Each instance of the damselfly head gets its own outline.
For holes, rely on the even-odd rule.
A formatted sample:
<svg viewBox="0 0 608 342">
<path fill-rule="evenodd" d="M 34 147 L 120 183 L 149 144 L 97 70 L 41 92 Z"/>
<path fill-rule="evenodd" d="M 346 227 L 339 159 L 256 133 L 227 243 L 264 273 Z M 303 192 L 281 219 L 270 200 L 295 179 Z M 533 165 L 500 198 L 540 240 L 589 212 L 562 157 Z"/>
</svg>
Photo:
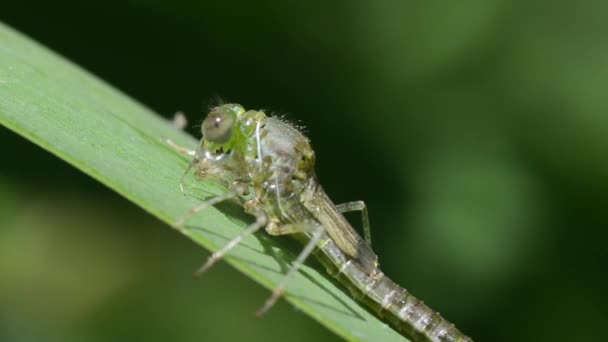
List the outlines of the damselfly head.
<svg viewBox="0 0 608 342">
<path fill-rule="evenodd" d="M 230 182 L 235 179 L 246 179 L 252 163 L 255 165 L 257 152 L 256 127 L 258 132 L 263 125 L 265 114 L 257 111 L 245 111 L 240 104 L 222 104 L 211 109 L 201 126 L 203 136 L 196 152 L 193 164 L 196 169 L 197 174 L 203 178 L 213 179 L 231 186 Z"/>
<path fill-rule="evenodd" d="M 214 108 L 208 115 L 203 122 L 201 129 L 203 136 L 203 138 L 213 144 L 225 144 L 229 142 L 233 136 L 233 132 L 239 115 L 245 112 L 242 106 L 235 104 L 226 104 Z"/>
</svg>

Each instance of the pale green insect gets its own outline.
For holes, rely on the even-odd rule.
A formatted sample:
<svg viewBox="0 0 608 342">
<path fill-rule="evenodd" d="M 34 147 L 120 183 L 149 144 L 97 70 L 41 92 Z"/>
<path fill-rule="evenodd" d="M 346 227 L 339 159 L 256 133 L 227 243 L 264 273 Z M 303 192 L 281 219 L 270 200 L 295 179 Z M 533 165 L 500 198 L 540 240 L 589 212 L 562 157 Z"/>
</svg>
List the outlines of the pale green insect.
<svg viewBox="0 0 608 342">
<path fill-rule="evenodd" d="M 227 193 L 208 200 L 193 208 L 176 223 L 179 228 L 192 216 L 210 206 L 226 200 L 238 199 L 247 213 L 255 216 L 256 220 L 240 234 L 211 256 L 198 272 L 203 272 L 220 259 L 247 236 L 263 228 L 271 235 L 292 235 L 305 242 L 304 247 L 291 268 L 258 313 L 262 315 L 277 301 L 285 290 L 290 278 L 300 267 L 308 256 L 314 252 L 326 269 L 349 289 L 354 297 L 367 305 L 406 336 L 415 341 L 473 341 L 434 311 L 383 274 L 378 266 L 377 257 L 371 249 L 368 218 L 365 203 L 358 201 L 335 206 L 318 183 L 314 169 L 315 155 L 307 139 L 297 128 L 277 118 L 267 116 L 261 111 L 246 111 L 239 104 L 225 104 L 212 109 L 202 124 L 203 137 L 196 151 L 187 150 L 168 141 L 178 152 L 192 155 L 193 159 L 185 173 L 194 168 L 198 177 L 215 181 L 230 189 Z M 356 210 L 362 211 L 365 240 L 360 237 L 341 213 Z"/>
</svg>

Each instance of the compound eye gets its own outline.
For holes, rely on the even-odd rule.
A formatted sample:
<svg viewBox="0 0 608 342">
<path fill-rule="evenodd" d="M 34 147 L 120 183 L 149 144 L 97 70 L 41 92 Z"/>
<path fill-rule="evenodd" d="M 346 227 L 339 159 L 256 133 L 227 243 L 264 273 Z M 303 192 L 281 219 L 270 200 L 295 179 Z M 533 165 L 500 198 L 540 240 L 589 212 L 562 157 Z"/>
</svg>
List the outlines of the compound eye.
<svg viewBox="0 0 608 342">
<path fill-rule="evenodd" d="M 205 139 L 213 143 L 223 144 L 229 141 L 232 135 L 233 128 L 234 124 L 234 117 L 228 113 L 219 111 L 212 111 L 207 117 L 204 121 L 201 128 L 204 139 Z"/>
</svg>

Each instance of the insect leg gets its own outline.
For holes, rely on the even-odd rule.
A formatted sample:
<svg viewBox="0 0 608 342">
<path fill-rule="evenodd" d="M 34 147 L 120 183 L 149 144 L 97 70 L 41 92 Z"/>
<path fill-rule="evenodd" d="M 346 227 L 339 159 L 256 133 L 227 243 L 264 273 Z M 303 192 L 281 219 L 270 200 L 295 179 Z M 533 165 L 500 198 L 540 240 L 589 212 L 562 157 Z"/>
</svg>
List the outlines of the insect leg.
<svg viewBox="0 0 608 342">
<path fill-rule="evenodd" d="M 170 139 L 166 137 L 161 137 L 161 141 L 173 149 L 178 153 L 181 154 L 185 154 L 194 157 L 196 153 L 196 151 L 187 148 L 179 145 L 174 142 Z"/>
<path fill-rule="evenodd" d="M 322 226 L 317 226 L 311 229 L 314 231 L 309 241 L 293 263 L 292 267 L 290 269 L 273 291 L 270 297 L 260 309 L 256 312 L 256 316 L 260 317 L 266 313 L 277 301 L 285 291 L 288 282 L 291 278 L 299 269 L 307 258 L 312 252 L 322 238 L 324 230 Z M 298 232 L 307 232 L 311 231 L 310 225 L 300 225 Z M 296 225 L 287 230 L 296 232 L 295 228 Z"/>
<path fill-rule="evenodd" d="M 184 191 L 184 185 L 183 187 L 185 177 L 195 164 L 200 160 L 196 157 L 197 151 L 186 148 L 177 144 L 170 139 L 165 137 L 161 137 L 161 141 L 173 149 L 180 154 L 185 154 L 194 158 L 190 163 L 182 176 L 180 180 L 180 189 L 183 194 Z"/>
<path fill-rule="evenodd" d="M 268 220 L 266 215 L 262 213 L 258 213 L 257 217 L 255 222 L 251 224 L 243 231 L 237 236 L 230 241 L 219 250 L 213 253 L 207 260 L 204 265 L 199 268 L 195 273 L 195 276 L 200 276 L 205 272 L 218 261 L 222 259 L 226 253 L 236 246 L 246 237 L 254 233 L 265 226 L 266 226 Z"/>
<path fill-rule="evenodd" d="M 177 111 L 174 115 L 172 122 L 173 126 L 178 129 L 180 130 L 184 130 L 187 126 L 187 119 L 185 115 L 182 111 Z"/>
<path fill-rule="evenodd" d="M 294 224 L 289 224 L 277 225 L 272 222 L 266 226 L 266 232 L 271 235 L 276 236 L 286 235 L 300 233 L 308 233 L 316 231 L 316 227 L 312 225 Z"/>
<path fill-rule="evenodd" d="M 362 218 L 362 222 L 364 233 L 364 238 L 367 243 L 371 247 L 372 243 L 371 238 L 371 233 L 370 224 L 367 207 L 364 201 L 353 201 L 345 203 L 337 205 L 336 204 L 336 208 L 339 212 L 344 213 L 354 211 L 361 211 Z"/>
<path fill-rule="evenodd" d="M 224 201 L 237 197 L 237 194 L 233 191 L 229 191 L 229 192 L 209 199 L 192 208 L 185 214 L 179 219 L 174 224 L 177 229 L 181 228 L 186 221 L 190 218 L 195 215 L 199 212 L 209 207 Z"/>
</svg>

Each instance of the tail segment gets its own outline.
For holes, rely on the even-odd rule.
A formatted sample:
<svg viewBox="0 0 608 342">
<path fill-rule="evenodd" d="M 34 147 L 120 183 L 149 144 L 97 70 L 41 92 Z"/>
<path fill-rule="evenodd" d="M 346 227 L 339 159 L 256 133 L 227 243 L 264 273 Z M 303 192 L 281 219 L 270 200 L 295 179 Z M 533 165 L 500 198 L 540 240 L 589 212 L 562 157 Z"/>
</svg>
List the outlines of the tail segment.
<svg viewBox="0 0 608 342">
<path fill-rule="evenodd" d="M 371 287 L 366 296 L 375 303 L 370 306 L 378 311 L 379 316 L 383 316 L 399 330 L 416 341 L 449 342 L 473 342 L 470 338 L 461 333 L 454 325 L 446 320 L 437 312 L 431 309 L 420 300 L 413 296 L 405 289 L 395 283 L 378 270 L 377 274 L 372 278 L 379 279 Z M 368 290 L 365 288 L 364 293 Z"/>
<path fill-rule="evenodd" d="M 327 239 L 320 246 L 317 256 L 331 274 L 350 290 L 354 298 L 364 303 L 381 318 L 393 326 L 397 330 L 415 342 L 472 342 L 471 338 L 463 334 L 451 323 L 446 320 L 437 312 L 433 310 L 383 274 L 377 267 L 371 270 L 356 259 L 352 259 L 345 255 L 331 239 Z"/>
</svg>

